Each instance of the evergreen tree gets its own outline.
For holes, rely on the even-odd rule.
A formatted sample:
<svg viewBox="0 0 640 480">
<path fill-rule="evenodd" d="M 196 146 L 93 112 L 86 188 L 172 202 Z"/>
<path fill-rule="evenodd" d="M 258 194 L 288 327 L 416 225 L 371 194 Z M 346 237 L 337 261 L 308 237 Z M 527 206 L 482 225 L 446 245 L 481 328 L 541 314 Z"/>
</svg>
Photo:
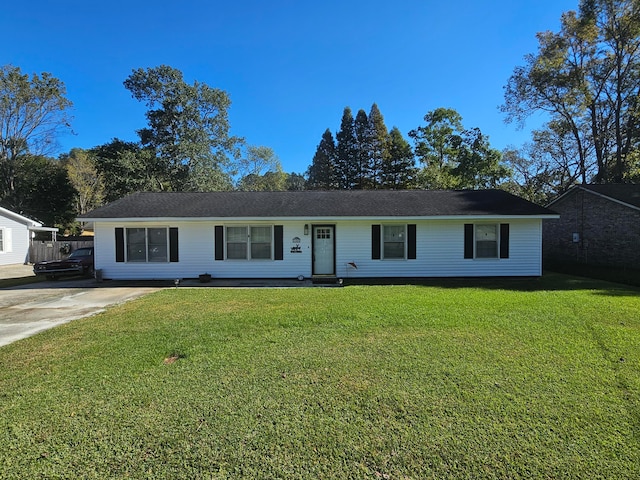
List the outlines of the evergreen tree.
<svg viewBox="0 0 640 480">
<path fill-rule="evenodd" d="M 358 110 L 354 124 L 355 142 L 356 147 L 355 156 L 355 181 L 352 188 L 357 189 L 367 189 L 370 183 L 369 153 L 368 142 L 369 144 L 368 132 L 368 120 L 365 110 Z"/>
<path fill-rule="evenodd" d="M 382 180 L 384 165 L 389 157 L 389 151 L 387 143 L 388 137 L 388 131 L 381 113 L 376 103 L 374 103 L 371 108 L 368 118 L 366 138 L 367 138 L 366 145 L 368 160 L 367 176 L 365 188 L 377 189 L 382 187 L 383 180 Z"/>
<path fill-rule="evenodd" d="M 308 182 L 308 188 L 312 190 L 326 190 L 339 188 L 336 176 L 336 146 L 331 132 L 328 128 L 324 133 L 313 158 L 312 163 L 307 172 Z"/>
<path fill-rule="evenodd" d="M 381 188 L 388 189 L 407 189 L 415 187 L 416 171 L 413 151 L 409 143 L 403 137 L 400 131 L 397 127 L 393 127 L 387 138 L 387 150 L 388 154 L 383 162 L 381 172 Z"/>
<path fill-rule="evenodd" d="M 343 112 L 340 129 L 336 135 L 337 146 L 336 147 L 336 166 L 335 171 L 337 182 L 336 188 L 343 189 L 353 189 L 356 183 L 357 169 L 356 170 L 357 160 L 357 148 L 354 121 L 351 109 L 347 105 Z"/>
</svg>

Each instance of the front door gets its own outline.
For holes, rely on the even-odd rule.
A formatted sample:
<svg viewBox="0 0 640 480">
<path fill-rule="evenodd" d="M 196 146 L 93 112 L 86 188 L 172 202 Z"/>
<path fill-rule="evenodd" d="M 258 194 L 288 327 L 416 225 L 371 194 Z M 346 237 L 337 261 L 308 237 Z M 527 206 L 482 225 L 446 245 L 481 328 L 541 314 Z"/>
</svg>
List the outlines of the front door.
<svg viewBox="0 0 640 480">
<path fill-rule="evenodd" d="M 313 275 L 335 275 L 335 251 L 334 226 L 330 225 L 315 225 L 312 227 L 313 243 L 312 249 L 313 253 Z"/>
</svg>

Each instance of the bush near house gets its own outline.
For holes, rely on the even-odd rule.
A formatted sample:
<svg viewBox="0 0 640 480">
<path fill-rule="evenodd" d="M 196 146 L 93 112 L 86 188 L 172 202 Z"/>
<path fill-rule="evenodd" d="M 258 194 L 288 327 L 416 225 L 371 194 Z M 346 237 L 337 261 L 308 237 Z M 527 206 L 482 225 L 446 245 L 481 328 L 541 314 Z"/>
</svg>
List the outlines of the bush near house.
<svg viewBox="0 0 640 480">
<path fill-rule="evenodd" d="M 640 467 L 640 290 L 603 282 L 551 274 L 543 279 L 442 281 L 440 285 L 350 286 L 341 288 L 253 289 L 170 288 L 95 316 L 67 324 L 0 349 L 0 477 L 9 478 L 638 478 Z"/>
</svg>

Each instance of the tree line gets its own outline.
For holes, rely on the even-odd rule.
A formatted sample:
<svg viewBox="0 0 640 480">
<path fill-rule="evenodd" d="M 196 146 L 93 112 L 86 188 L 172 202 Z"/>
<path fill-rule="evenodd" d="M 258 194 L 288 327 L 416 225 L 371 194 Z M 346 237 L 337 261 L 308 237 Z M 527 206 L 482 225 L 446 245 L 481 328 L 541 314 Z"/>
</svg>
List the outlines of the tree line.
<svg viewBox="0 0 640 480">
<path fill-rule="evenodd" d="M 338 131 L 325 130 L 304 174 L 284 172 L 272 148 L 248 144 L 244 138 L 232 135 L 227 113 L 231 102 L 226 92 L 199 82 L 187 83 L 179 70 L 166 66 L 134 70 L 122 83 L 134 99 L 146 105 L 146 125 L 137 131 L 138 140 L 131 142 L 115 139 L 87 150 L 75 149 L 54 158 L 57 135 L 71 129 L 70 107 L 63 82 L 46 73 L 27 75 L 11 64 L 0 68 L 0 205 L 48 224 L 69 227 L 75 216 L 135 191 L 292 190 L 317 189 L 460 189 L 503 188 L 543 205 L 575 183 L 640 182 L 640 2 L 636 0 L 580 0 L 578 10 L 563 13 L 559 32 L 539 32 L 537 52 L 526 55 L 522 66 L 516 66 L 506 84 L 502 109 L 506 121 L 521 125 L 534 113 L 542 112 L 547 120 L 524 145 L 499 151 L 491 147 L 488 137 L 478 127 L 466 128 L 458 111 L 441 107 L 425 113 L 422 124 L 409 131 L 406 139 L 396 126 L 389 131 L 375 102 L 368 112 L 344 107 Z"/>
</svg>

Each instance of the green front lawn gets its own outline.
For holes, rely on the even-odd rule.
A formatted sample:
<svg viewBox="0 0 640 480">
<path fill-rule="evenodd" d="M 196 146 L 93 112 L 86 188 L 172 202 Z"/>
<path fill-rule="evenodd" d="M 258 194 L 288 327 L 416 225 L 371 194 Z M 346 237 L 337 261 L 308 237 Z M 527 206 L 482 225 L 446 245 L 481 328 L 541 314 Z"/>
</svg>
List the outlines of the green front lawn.
<svg viewBox="0 0 640 480">
<path fill-rule="evenodd" d="M 170 288 L 87 319 L 78 320 L 0 349 L 0 478 L 390 478 L 640 478 L 640 290 L 597 281 L 553 275 L 540 280 L 460 281 L 429 285 L 353 286 L 339 288 L 253 289 Z"/>
</svg>

